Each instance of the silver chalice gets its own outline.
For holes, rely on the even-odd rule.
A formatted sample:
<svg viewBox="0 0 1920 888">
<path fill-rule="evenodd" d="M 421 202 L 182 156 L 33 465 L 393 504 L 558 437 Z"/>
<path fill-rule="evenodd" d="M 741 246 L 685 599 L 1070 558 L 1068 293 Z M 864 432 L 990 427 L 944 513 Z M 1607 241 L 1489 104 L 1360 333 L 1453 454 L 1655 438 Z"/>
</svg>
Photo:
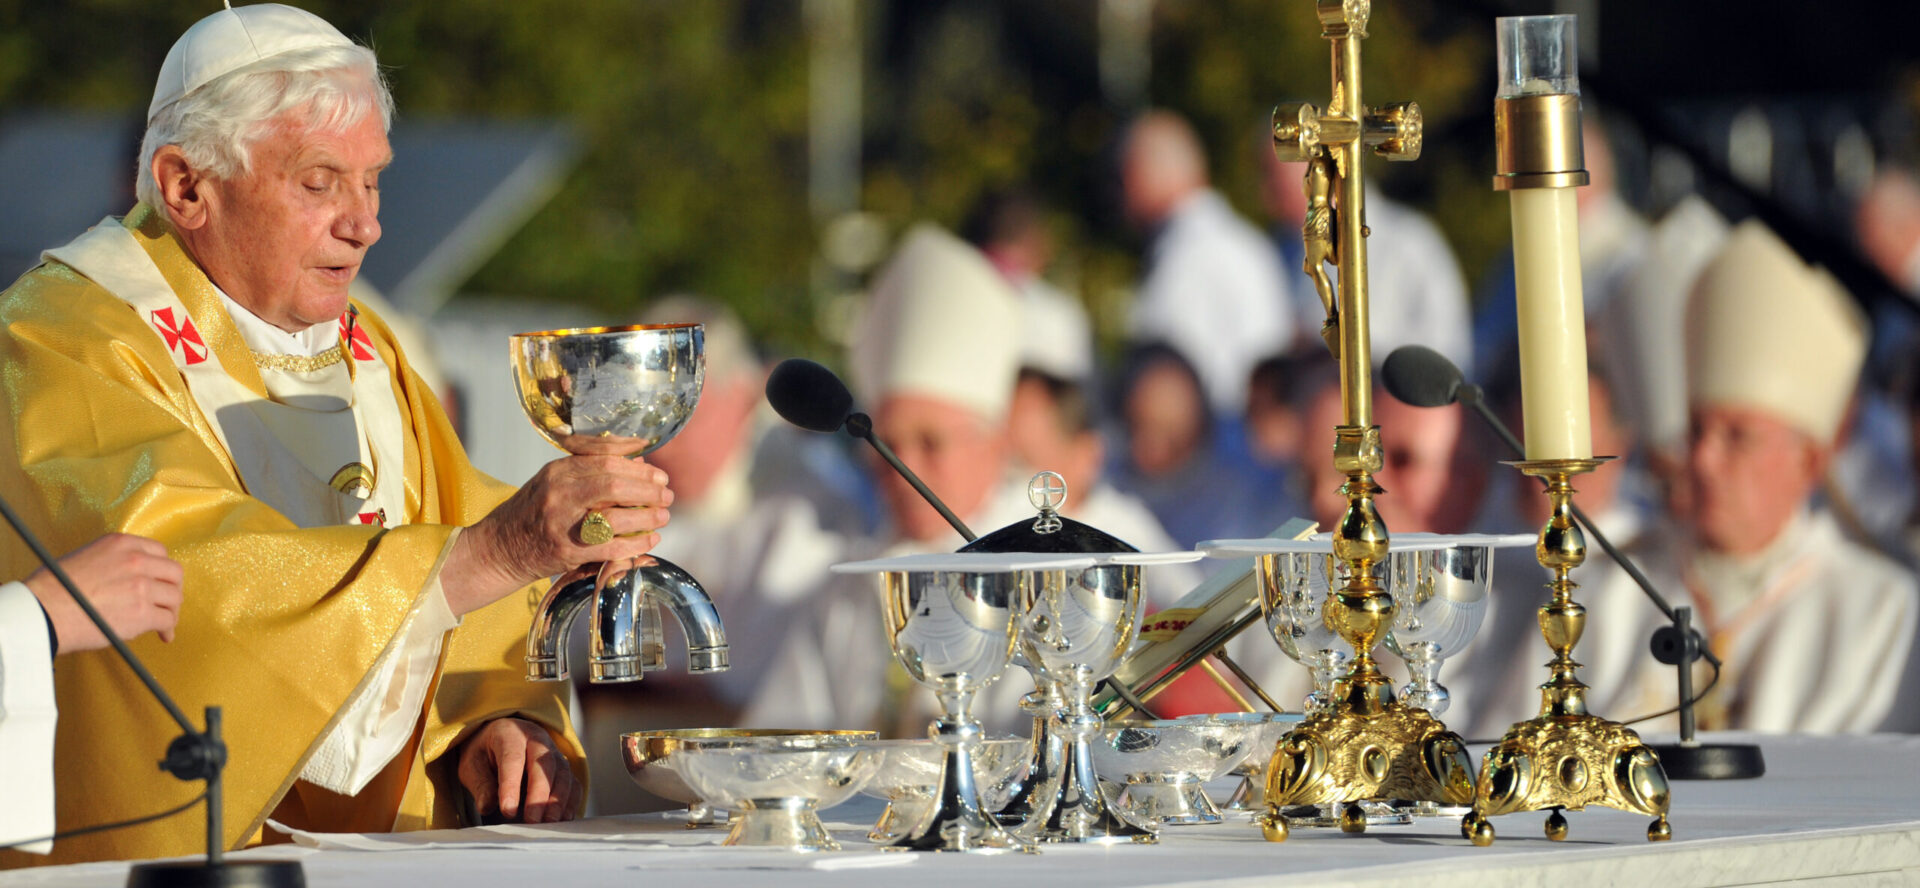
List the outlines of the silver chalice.
<svg viewBox="0 0 1920 888">
<path fill-rule="evenodd" d="M 1537 539 L 1531 535 L 1448 535 L 1404 534 L 1409 537 L 1430 539 L 1445 544 L 1445 548 L 1396 551 L 1389 554 L 1392 593 L 1396 604 L 1395 619 L 1386 639 L 1387 647 L 1406 662 L 1410 679 L 1401 691 L 1402 702 L 1438 716 L 1448 710 L 1451 695 L 1437 677 L 1443 660 L 1461 652 L 1477 633 L 1485 617 L 1492 578 L 1493 552 L 1496 548 L 1531 546 Z"/>
<path fill-rule="evenodd" d="M 881 573 L 883 614 L 887 639 L 900 664 L 912 679 L 934 691 L 943 713 L 931 723 L 930 734 L 944 749 L 939 795 L 925 818 L 890 848 L 905 850 L 991 852 L 1033 849 L 1009 835 L 983 807 L 972 760 L 984 733 L 970 710 L 977 692 L 998 677 L 1011 658 L 1016 636 L 1015 617 L 1027 611 L 1034 592 L 1036 572 L 1089 567 L 1092 558 L 1008 553 L 958 553 L 909 556 L 833 566 L 838 573 Z"/>
<path fill-rule="evenodd" d="M 559 449 L 574 455 L 598 454 L 637 457 L 653 451 L 676 435 L 696 408 L 704 381 L 704 330 L 700 324 L 683 324 L 553 330 L 510 337 L 511 364 L 524 411 L 536 429 Z M 687 571 L 656 557 L 645 567 L 609 562 L 580 569 L 581 579 L 554 584 L 538 607 L 528 637 L 526 658 L 529 680 L 563 680 L 569 673 L 564 641 L 566 629 L 591 598 L 591 680 L 596 683 L 633 681 L 665 665 L 658 608 L 665 606 L 680 623 L 688 643 L 688 669 L 695 673 L 723 671 L 729 666 L 724 628 L 708 595 Z M 583 544 L 596 545 L 612 540 L 611 524 L 600 510 L 588 508 L 577 532 Z"/>
</svg>

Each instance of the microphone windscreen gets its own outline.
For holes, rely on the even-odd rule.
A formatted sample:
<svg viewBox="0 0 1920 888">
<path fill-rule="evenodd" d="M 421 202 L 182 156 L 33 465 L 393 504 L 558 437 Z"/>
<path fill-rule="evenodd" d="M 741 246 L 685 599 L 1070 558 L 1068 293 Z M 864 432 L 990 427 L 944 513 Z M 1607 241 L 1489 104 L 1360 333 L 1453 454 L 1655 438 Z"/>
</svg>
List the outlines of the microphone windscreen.
<svg viewBox="0 0 1920 888">
<path fill-rule="evenodd" d="M 770 404 L 778 414 L 796 426 L 817 432 L 832 433 L 840 429 L 853 410 L 853 398 L 845 383 L 832 371 L 819 363 L 799 358 L 790 358 L 777 365 L 769 375 L 766 385 L 766 395 Z"/>
<path fill-rule="evenodd" d="M 1443 355 L 1425 346 L 1409 345 L 1395 349 L 1387 358 L 1382 368 L 1382 380 L 1387 391 L 1397 399 L 1413 407 L 1439 407 L 1454 403 L 1464 379 L 1461 370 Z"/>
</svg>

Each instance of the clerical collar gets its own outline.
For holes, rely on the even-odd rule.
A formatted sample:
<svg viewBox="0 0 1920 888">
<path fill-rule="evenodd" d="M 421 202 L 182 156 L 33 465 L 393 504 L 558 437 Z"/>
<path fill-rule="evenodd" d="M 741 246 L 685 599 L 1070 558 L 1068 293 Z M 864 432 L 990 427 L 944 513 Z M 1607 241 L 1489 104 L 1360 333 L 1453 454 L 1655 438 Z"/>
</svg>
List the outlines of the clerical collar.
<svg viewBox="0 0 1920 888">
<path fill-rule="evenodd" d="M 340 354 L 340 333 L 338 323 L 332 320 L 316 324 L 296 333 L 289 333 L 262 319 L 216 286 L 215 288 L 242 339 L 251 351 L 268 359 L 268 364 L 285 363 L 289 366 L 274 366 L 269 369 L 298 370 L 319 368 L 291 366 L 309 360 L 325 361 L 320 366 L 337 362 Z M 275 357 L 294 359 L 290 362 L 274 362 Z"/>
</svg>

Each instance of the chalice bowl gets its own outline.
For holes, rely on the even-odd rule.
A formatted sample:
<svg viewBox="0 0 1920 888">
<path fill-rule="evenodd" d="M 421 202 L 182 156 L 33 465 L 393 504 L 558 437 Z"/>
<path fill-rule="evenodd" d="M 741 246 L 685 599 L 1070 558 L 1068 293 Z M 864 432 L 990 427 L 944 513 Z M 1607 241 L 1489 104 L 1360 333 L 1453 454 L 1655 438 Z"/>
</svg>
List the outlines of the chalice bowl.
<svg viewBox="0 0 1920 888">
<path fill-rule="evenodd" d="M 931 723 L 929 734 L 943 749 L 937 796 L 919 823 L 889 848 L 901 850 L 978 852 L 1031 851 L 1031 845 L 1012 838 L 984 808 L 973 761 L 983 739 L 983 730 L 970 711 L 976 693 L 997 678 L 1011 658 L 1016 636 L 1016 616 L 1026 612 L 1033 595 L 1036 571 L 1085 568 L 1093 563 L 1090 557 L 1008 553 L 959 553 L 908 556 L 833 566 L 837 573 L 881 573 L 883 617 L 887 639 L 899 663 L 913 680 L 934 691 L 943 713 Z"/>
<path fill-rule="evenodd" d="M 511 363 L 522 406 L 537 431 L 562 451 L 575 455 L 644 456 L 673 438 L 690 418 L 701 395 L 705 368 L 703 327 L 697 323 L 555 330 L 513 335 L 510 340 Z M 684 570 L 657 556 L 649 566 L 610 562 L 582 567 L 570 582 L 556 582 L 537 610 L 527 643 L 528 678 L 532 680 L 565 679 L 564 631 L 591 598 L 591 680 L 596 683 L 633 681 L 665 665 L 658 607 L 667 605 L 687 632 L 689 672 L 723 672 L 729 663 L 723 629 L 706 591 Z M 602 512 L 588 509 L 577 532 L 581 542 L 596 546 L 612 540 L 611 524 Z"/>
</svg>

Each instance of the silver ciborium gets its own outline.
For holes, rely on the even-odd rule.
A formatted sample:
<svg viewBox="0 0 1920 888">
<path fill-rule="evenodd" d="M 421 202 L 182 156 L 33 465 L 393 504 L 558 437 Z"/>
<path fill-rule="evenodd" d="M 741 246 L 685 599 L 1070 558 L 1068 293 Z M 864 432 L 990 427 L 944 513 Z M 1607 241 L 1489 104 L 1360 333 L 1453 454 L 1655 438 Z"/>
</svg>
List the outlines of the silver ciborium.
<svg viewBox="0 0 1920 888">
<path fill-rule="evenodd" d="M 930 725 L 930 735 L 944 750 L 938 796 L 922 821 L 890 849 L 927 851 L 1000 852 L 1033 848 L 1009 835 L 983 807 L 972 760 L 984 734 L 970 710 L 977 692 L 997 678 L 1011 657 L 1016 635 L 1015 617 L 1026 612 L 1035 590 L 1035 572 L 1083 568 L 1093 565 L 1090 557 L 981 553 L 956 553 L 906 556 L 833 566 L 836 573 L 881 573 L 883 617 L 888 643 L 910 678 L 935 692 L 943 712 Z"/>
<path fill-rule="evenodd" d="M 1397 606 L 1394 621 L 1386 639 L 1387 647 L 1405 661 L 1411 680 L 1402 688 L 1401 701 L 1439 717 L 1449 708 L 1450 694 L 1437 678 L 1443 660 L 1461 652 L 1477 633 L 1485 617 L 1492 577 L 1493 549 L 1534 545 L 1535 539 L 1532 535 L 1438 535 L 1407 533 L 1398 538 L 1428 539 L 1445 544 L 1445 548 L 1395 551 L 1390 553 L 1391 575 L 1390 588 Z"/>
<path fill-rule="evenodd" d="M 1247 811 L 1262 812 L 1266 811 L 1265 784 L 1266 771 L 1272 751 L 1281 739 L 1301 721 L 1301 713 L 1224 713 L 1207 716 L 1214 719 L 1253 722 L 1259 724 L 1247 756 L 1228 772 L 1242 778 L 1221 809 L 1229 811 Z"/>
<path fill-rule="evenodd" d="M 722 845 L 775 847 L 803 851 L 832 851 L 840 847 L 818 819 L 818 812 L 846 801 L 873 777 L 880 762 L 880 752 L 850 739 L 815 737 L 802 744 L 695 744 L 684 747 L 678 756 L 680 775 L 691 789 L 713 803 L 738 813 Z"/>
<path fill-rule="evenodd" d="M 511 364 L 523 408 L 537 431 L 568 454 L 637 457 L 653 451 L 676 435 L 696 408 L 704 381 L 704 328 L 699 324 L 682 324 L 556 330 L 515 335 L 510 338 Z M 554 584 L 539 606 L 529 631 L 526 658 L 529 680 L 564 680 L 569 674 L 564 641 L 567 627 L 591 599 L 591 680 L 596 683 L 635 681 L 665 665 L 659 608 L 665 606 L 680 624 L 688 644 L 688 669 L 696 674 L 728 669 L 728 651 L 722 623 L 707 593 L 686 571 L 657 556 L 649 566 L 610 562 L 582 567 Z M 611 540 L 611 527 L 595 504 L 583 504 L 586 515 L 578 531 L 583 543 L 596 544 Z"/>
</svg>

